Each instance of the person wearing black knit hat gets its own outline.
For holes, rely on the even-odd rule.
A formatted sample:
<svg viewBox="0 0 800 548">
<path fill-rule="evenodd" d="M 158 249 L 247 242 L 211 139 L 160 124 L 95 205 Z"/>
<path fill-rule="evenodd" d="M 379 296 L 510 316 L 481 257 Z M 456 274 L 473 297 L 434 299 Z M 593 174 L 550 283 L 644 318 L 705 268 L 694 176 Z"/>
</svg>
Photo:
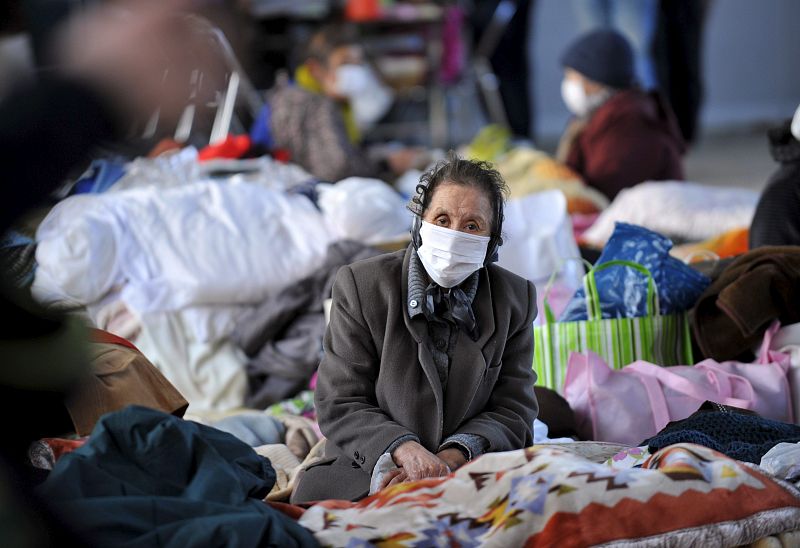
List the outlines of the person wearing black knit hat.
<svg viewBox="0 0 800 548">
<path fill-rule="evenodd" d="M 619 33 L 610 29 L 599 29 L 581 36 L 567 48 L 561 59 L 564 73 L 561 90 L 563 100 L 574 116 L 563 136 L 557 154 L 558 158 L 582 176 L 586 183 L 598 189 L 612 200 L 620 190 L 644 181 L 659 180 L 683 180 L 682 155 L 686 148 L 674 116 L 667 102 L 656 92 L 646 92 L 639 88 L 635 79 L 634 56 L 630 43 Z"/>
</svg>

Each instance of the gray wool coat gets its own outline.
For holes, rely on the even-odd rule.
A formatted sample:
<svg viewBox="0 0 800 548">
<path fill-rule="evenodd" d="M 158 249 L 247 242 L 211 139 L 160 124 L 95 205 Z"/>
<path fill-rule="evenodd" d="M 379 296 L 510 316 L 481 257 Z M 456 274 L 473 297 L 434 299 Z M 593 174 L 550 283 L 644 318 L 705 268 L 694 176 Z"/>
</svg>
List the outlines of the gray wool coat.
<svg viewBox="0 0 800 548">
<path fill-rule="evenodd" d="M 436 366 L 426 343 L 428 335 L 427 321 L 422 314 L 410 319 L 407 306 L 409 250 L 383 255 L 340 268 L 333 287 L 330 322 L 324 341 L 324 357 L 320 365 L 315 397 L 320 428 L 327 439 L 325 458 L 307 468 L 300 478 L 291 501 L 298 503 L 332 498 L 356 500 L 368 494 L 371 474 L 378 459 L 396 439 L 409 434 L 416 435 L 424 447 L 434 453 L 448 436 L 461 433 L 481 435 L 489 442 L 489 452 L 507 451 L 532 445 L 532 425 L 538 409 L 533 389 L 536 377 L 532 369 L 533 345 L 533 321 L 536 315 L 536 292 L 532 283 L 494 264 L 482 269 L 473 307 L 480 333 L 476 342 L 461 332 L 454 348 L 446 390 L 443 394 Z"/>
</svg>

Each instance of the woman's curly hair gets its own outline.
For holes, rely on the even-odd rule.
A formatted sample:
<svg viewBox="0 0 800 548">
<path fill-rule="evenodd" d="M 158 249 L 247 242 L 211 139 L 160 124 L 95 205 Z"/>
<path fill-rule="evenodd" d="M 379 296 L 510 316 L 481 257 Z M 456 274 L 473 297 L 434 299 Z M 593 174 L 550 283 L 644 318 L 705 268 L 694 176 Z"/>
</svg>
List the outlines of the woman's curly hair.
<svg viewBox="0 0 800 548">
<path fill-rule="evenodd" d="M 461 158 L 451 150 L 446 158 L 421 175 L 420 182 L 416 188 L 416 194 L 408 205 L 408 209 L 420 217 L 424 215 L 438 186 L 444 183 L 451 183 L 467 186 L 473 186 L 485 192 L 490 201 L 493 214 L 491 235 L 500 237 L 502 229 L 504 204 L 509 192 L 508 186 L 498 171 L 488 162 Z"/>
</svg>

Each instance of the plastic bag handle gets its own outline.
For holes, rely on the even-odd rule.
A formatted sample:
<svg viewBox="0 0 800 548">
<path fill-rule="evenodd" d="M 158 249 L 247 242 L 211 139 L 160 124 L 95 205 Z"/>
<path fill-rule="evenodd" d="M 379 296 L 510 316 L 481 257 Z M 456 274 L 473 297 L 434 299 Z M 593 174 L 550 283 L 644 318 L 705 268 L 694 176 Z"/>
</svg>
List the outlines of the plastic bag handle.
<svg viewBox="0 0 800 548">
<path fill-rule="evenodd" d="M 770 351 L 774 337 L 780 329 L 781 325 L 779 320 L 775 320 L 765 332 L 759 355 L 758 364 L 768 364 L 773 361 L 770 356 Z"/>
<path fill-rule="evenodd" d="M 721 260 L 721 257 L 716 253 L 710 250 L 700 249 L 690 253 L 683 259 L 683 263 L 690 266 L 693 258 L 702 256 L 717 263 Z"/>
<path fill-rule="evenodd" d="M 698 364 L 693 367 L 704 369 L 708 375 L 712 377 L 713 382 L 720 388 L 720 399 L 719 403 L 745 409 L 750 409 L 755 398 L 755 392 L 749 380 L 744 377 L 724 372 L 714 368 Z M 687 379 L 670 371 L 666 368 L 644 362 L 635 362 L 622 369 L 637 372 L 644 376 L 656 378 L 665 386 L 682 394 L 704 401 L 708 398 L 708 394 L 704 393 L 693 383 Z M 748 389 L 746 399 L 733 397 L 731 387 L 734 382 L 739 382 Z M 723 384 L 722 379 L 728 380 Z"/>
<path fill-rule="evenodd" d="M 669 409 L 661 385 L 657 379 L 648 375 L 642 375 L 637 378 L 643 385 L 647 393 L 653 417 L 655 432 L 661 431 L 670 421 Z"/>
<path fill-rule="evenodd" d="M 643 274 L 648 279 L 647 306 L 647 312 L 648 316 L 656 316 L 660 315 L 660 307 L 656 285 L 650 270 L 638 263 L 622 260 L 612 260 L 593 267 L 584 278 L 584 286 L 586 294 L 587 316 L 588 320 L 596 320 L 602 318 L 602 314 L 600 300 L 595 277 L 596 273 L 615 266 L 629 267 Z"/>
<path fill-rule="evenodd" d="M 562 270 L 566 262 L 573 261 L 580 261 L 587 267 L 587 271 L 590 271 L 593 267 L 592 263 L 580 257 L 570 257 L 568 258 L 564 258 L 556 269 L 552 273 L 545 287 L 543 298 L 545 317 L 545 323 L 550 324 L 555 323 L 555 318 L 551 308 L 548 302 L 549 295 L 558 275 Z"/>
</svg>

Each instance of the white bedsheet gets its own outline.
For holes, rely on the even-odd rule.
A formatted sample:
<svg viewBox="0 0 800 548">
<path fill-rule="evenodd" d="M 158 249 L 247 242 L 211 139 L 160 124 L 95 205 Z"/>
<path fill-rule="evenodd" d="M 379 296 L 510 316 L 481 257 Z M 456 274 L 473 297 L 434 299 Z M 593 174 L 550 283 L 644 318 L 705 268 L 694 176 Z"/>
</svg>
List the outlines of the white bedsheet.
<svg viewBox="0 0 800 548">
<path fill-rule="evenodd" d="M 730 230 L 750 226 L 759 196 L 758 192 L 746 189 L 708 186 L 694 183 L 674 182 L 646 182 L 631 188 L 622 190 L 610 206 L 601 213 L 594 225 L 583 234 L 583 240 L 598 247 L 604 246 L 613 232 L 615 222 L 624 222 L 642 226 L 672 238 L 681 238 L 687 241 L 702 241 Z"/>
<path fill-rule="evenodd" d="M 245 356 L 227 339 L 238 317 L 245 309 L 307 276 L 323 264 L 328 245 L 340 237 L 370 242 L 390 238 L 407 230 L 410 219 L 403 200 L 387 185 L 377 180 L 351 180 L 340 186 L 320 189 L 322 212 L 305 196 L 286 194 L 287 180 L 298 181 L 303 175 L 290 167 L 283 171 L 285 180 L 272 184 L 259 178 L 269 166 L 261 159 L 262 171 L 228 177 L 220 181 L 196 180 L 204 176 L 192 155 L 182 153 L 162 162 L 138 161 L 139 179 L 129 181 L 131 188 L 102 194 L 73 196 L 56 205 L 37 230 L 37 271 L 32 293 L 42 302 L 87 306 L 87 312 L 96 325 L 131 339 L 180 391 L 194 410 L 223 410 L 242 406 L 246 389 Z M 227 162 L 217 162 L 217 168 L 228 169 Z"/>
<path fill-rule="evenodd" d="M 37 230 L 37 270 L 33 294 L 43 301 L 67 300 L 87 304 L 99 301 L 113 286 L 122 286 L 121 298 L 130 309 L 138 314 L 155 311 L 172 311 L 195 305 L 230 305 L 255 303 L 312 272 L 321 265 L 332 237 L 321 214 L 306 197 L 289 195 L 249 183 L 200 182 L 167 189 L 148 187 L 100 195 L 70 197 L 56 206 Z"/>
<path fill-rule="evenodd" d="M 156 312 L 145 314 L 141 319 L 141 330 L 134 342 L 139 349 L 164 375 L 178 390 L 190 404 L 189 412 L 222 411 L 242 406 L 247 385 L 245 369 L 246 357 L 230 340 L 201 341 L 194 338 L 192 328 L 187 324 L 184 312 Z"/>
</svg>

